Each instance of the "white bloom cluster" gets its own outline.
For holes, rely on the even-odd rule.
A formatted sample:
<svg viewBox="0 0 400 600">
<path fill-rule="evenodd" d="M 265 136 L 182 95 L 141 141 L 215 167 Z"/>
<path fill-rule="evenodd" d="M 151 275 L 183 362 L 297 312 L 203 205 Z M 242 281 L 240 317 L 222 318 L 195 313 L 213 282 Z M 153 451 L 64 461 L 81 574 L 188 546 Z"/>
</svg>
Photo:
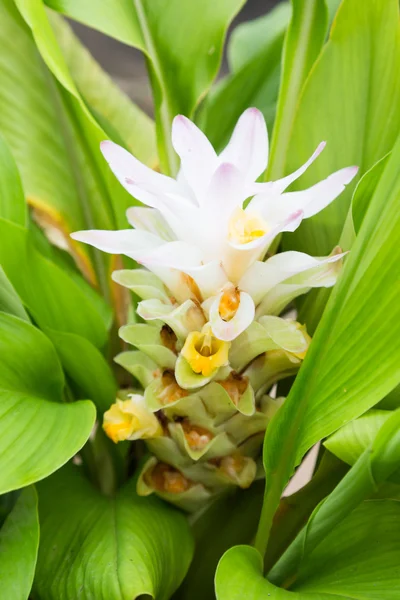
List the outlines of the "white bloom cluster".
<svg viewBox="0 0 400 600">
<path fill-rule="evenodd" d="M 244 487 L 256 477 L 255 450 L 249 450 L 248 439 L 259 433 L 257 452 L 271 411 L 271 400 L 265 394 L 274 382 L 296 371 L 308 347 L 309 337 L 300 324 L 278 317 L 293 299 L 315 287 L 330 287 L 335 283 L 344 255 L 336 247 L 328 257 L 314 257 L 295 251 L 272 254 L 273 242 L 281 232 L 292 232 L 306 219 L 322 210 L 339 195 L 356 174 L 357 167 L 345 167 L 305 191 L 286 192 L 289 185 L 302 175 L 323 150 L 325 144 L 321 143 L 306 163 L 293 173 L 277 181 L 257 182 L 268 163 L 268 137 L 263 115 L 252 107 L 242 114 L 225 149 L 218 156 L 206 136 L 187 118 L 177 115 L 172 126 L 172 143 L 182 163 L 176 180 L 151 170 L 118 145 L 107 141 L 102 143 L 101 150 L 118 180 L 144 206 L 128 208 L 127 219 L 133 228 L 120 231 L 84 231 L 73 234 L 73 238 L 109 253 L 127 255 L 146 269 L 116 271 L 112 277 L 119 283 L 135 291 L 141 300 L 136 311 L 147 324 L 126 325 L 120 335 L 139 350 L 122 354 L 117 360 L 133 373 L 145 389 L 143 402 L 131 406 L 127 400 L 112 409 L 112 418 L 106 414 L 105 429 L 113 432 L 112 439 L 137 439 L 139 431 L 145 431 L 148 444 L 155 456 L 149 468 L 154 476 L 152 481 L 141 477 L 142 493 L 154 490 L 167 497 L 174 495 L 185 508 L 228 480 Z M 154 414 L 159 415 L 163 429 L 154 422 Z M 149 417 L 148 426 L 142 422 L 147 409 Z"/>
</svg>

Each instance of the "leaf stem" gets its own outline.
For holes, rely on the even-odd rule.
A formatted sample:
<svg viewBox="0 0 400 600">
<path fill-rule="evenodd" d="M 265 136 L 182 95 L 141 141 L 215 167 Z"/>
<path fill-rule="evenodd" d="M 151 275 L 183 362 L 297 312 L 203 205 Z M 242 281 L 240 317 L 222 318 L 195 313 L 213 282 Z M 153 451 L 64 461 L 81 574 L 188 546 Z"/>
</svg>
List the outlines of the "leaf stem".
<svg viewBox="0 0 400 600">
<path fill-rule="evenodd" d="M 147 66 L 155 100 L 160 99 L 160 107 L 158 111 L 156 107 L 157 133 L 159 148 L 161 145 L 160 159 L 164 171 L 170 175 L 176 175 L 179 166 L 178 159 L 171 142 L 171 125 L 174 115 L 170 105 L 167 91 L 167 87 L 152 36 L 143 5 L 141 0 L 134 0 L 134 2 L 148 57 Z"/>
</svg>

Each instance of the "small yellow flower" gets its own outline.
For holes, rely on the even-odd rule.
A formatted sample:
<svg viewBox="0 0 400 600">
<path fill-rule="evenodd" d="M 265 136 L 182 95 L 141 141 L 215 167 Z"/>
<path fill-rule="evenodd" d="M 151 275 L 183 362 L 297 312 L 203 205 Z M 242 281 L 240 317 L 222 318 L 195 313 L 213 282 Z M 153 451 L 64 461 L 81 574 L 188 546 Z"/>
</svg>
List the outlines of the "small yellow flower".
<svg viewBox="0 0 400 600">
<path fill-rule="evenodd" d="M 240 208 L 236 208 L 229 222 L 229 237 L 230 241 L 239 244 L 247 244 L 263 236 L 267 233 L 267 227 L 265 222 L 255 214 L 250 212 L 247 212 Z"/>
<path fill-rule="evenodd" d="M 158 437 L 162 435 L 162 428 L 158 420 L 154 414 L 148 410 L 145 404 L 144 397 L 138 394 L 132 394 L 128 400 L 118 400 L 104 413 L 103 428 L 106 434 L 116 443 L 120 441 L 142 439 Z"/>
<path fill-rule="evenodd" d="M 215 370 L 224 365 L 228 364 L 228 355 L 230 346 L 230 342 L 225 342 L 217 338 L 212 334 L 210 326 L 206 325 L 201 332 L 191 332 L 188 336 L 182 349 L 181 353 L 195 373 L 201 374 L 206 377 L 210 376 Z"/>
</svg>

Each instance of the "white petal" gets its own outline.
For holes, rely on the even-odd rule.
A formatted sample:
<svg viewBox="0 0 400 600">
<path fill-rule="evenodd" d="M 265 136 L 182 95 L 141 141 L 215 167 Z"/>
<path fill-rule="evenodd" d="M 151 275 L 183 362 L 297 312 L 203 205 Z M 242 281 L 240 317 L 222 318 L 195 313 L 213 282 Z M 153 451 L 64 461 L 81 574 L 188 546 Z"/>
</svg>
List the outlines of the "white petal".
<svg viewBox="0 0 400 600">
<path fill-rule="evenodd" d="M 273 196 L 275 197 L 282 193 L 287 187 L 302 175 L 321 153 L 326 146 L 326 142 L 321 142 L 308 160 L 298 169 L 294 172 L 283 178 L 272 182 L 258 183 L 253 184 L 251 189 L 252 193 L 256 195 L 251 202 L 252 208 L 258 208 L 259 203 L 263 203 L 267 199 Z"/>
<path fill-rule="evenodd" d="M 212 261 L 197 267 L 186 267 L 185 272 L 193 278 L 199 288 L 201 295 L 203 301 L 219 292 L 228 280 L 227 276 L 220 262 L 221 261 Z"/>
<path fill-rule="evenodd" d="M 352 181 L 358 171 L 358 167 L 346 167 L 332 174 L 324 180 L 305 190 L 293 192 L 289 192 L 282 195 L 280 201 L 287 211 L 291 212 L 299 209 L 304 211 L 304 218 L 308 218 L 316 214 L 322 210 L 327 206 L 344 190 L 346 185 Z"/>
<path fill-rule="evenodd" d="M 277 285 L 301 273 L 301 280 L 293 282 L 296 283 L 304 283 L 312 277 L 317 280 L 319 274 L 314 271 L 322 268 L 325 272 L 325 265 L 338 261 L 343 257 L 345 253 L 336 253 L 327 257 L 319 258 L 312 257 L 304 253 L 293 251 L 289 251 L 274 255 L 265 262 L 258 262 L 254 263 L 239 282 L 240 289 L 249 293 L 252 297 L 256 305 L 260 302 L 265 295 Z"/>
<path fill-rule="evenodd" d="M 206 199 L 203 205 L 203 209 L 205 220 L 203 227 L 206 227 L 205 244 L 204 249 L 209 257 L 220 257 L 222 248 L 228 233 L 229 222 L 233 212 L 238 206 L 241 207 L 245 197 L 243 193 L 243 178 L 240 172 L 233 164 L 227 163 L 222 163 L 217 169 L 214 174 L 207 190 Z"/>
<path fill-rule="evenodd" d="M 128 208 L 126 212 L 127 219 L 130 225 L 137 229 L 147 231 L 156 235 L 167 241 L 173 241 L 175 237 L 170 227 L 160 212 L 156 209 L 137 206 Z"/>
<path fill-rule="evenodd" d="M 138 262 L 144 265 L 162 279 L 178 301 L 192 297 L 202 301 L 210 296 L 215 295 L 227 281 L 227 277 L 219 261 L 215 261 L 203 264 L 201 250 L 194 246 L 181 242 L 176 241 L 159 246 L 154 250 L 135 257 Z M 193 281 L 197 285 L 193 287 Z"/>
<path fill-rule="evenodd" d="M 191 199 L 184 197 L 185 190 L 178 182 L 171 178 L 156 172 L 144 165 L 123 148 L 109 141 L 106 141 L 101 143 L 101 149 L 112 170 L 120 182 L 131 195 L 148 206 L 159 210 L 170 225 L 169 216 L 171 213 L 175 215 L 193 206 Z"/>
<path fill-rule="evenodd" d="M 243 332 L 252 322 L 255 315 L 255 308 L 254 303 L 250 295 L 244 292 L 240 292 L 240 303 L 235 315 L 230 321 L 225 321 L 220 317 L 219 310 L 220 301 L 222 296 L 223 291 L 215 299 L 210 308 L 209 315 L 210 324 L 214 335 L 218 338 L 224 341 L 231 341 Z"/>
<path fill-rule="evenodd" d="M 178 115 L 174 119 L 172 126 L 172 143 L 174 148 L 181 160 L 181 167 L 184 178 L 194 191 L 198 200 L 201 201 L 203 197 L 212 175 L 218 164 L 217 156 L 210 142 L 197 126 L 188 119 L 182 115 Z"/>
<path fill-rule="evenodd" d="M 163 240 L 152 234 L 144 231 L 130 229 L 126 230 L 113 231 L 105 230 L 95 230 L 79 231 L 71 234 L 72 238 L 78 241 L 89 244 L 104 252 L 112 254 L 123 254 L 135 259 L 137 255 L 146 251 L 154 249 L 163 244 Z"/>
<path fill-rule="evenodd" d="M 180 340 L 184 342 L 188 334 L 192 331 L 200 331 L 205 323 L 204 313 L 200 307 L 191 300 L 187 300 L 179 305 L 167 305 L 162 301 L 154 299 L 139 302 L 137 309 L 137 314 L 145 320 L 150 321 L 159 320 L 167 324 L 175 333 Z"/>
<path fill-rule="evenodd" d="M 261 112 L 255 108 L 249 108 L 242 114 L 237 123 L 229 143 L 220 155 L 220 161 L 233 163 L 245 176 L 247 181 L 254 182 L 266 168 L 268 160 L 268 134 L 264 118 Z"/>
<path fill-rule="evenodd" d="M 186 267 L 196 267 L 200 265 L 202 260 L 202 254 L 200 249 L 195 246 L 179 241 L 173 241 L 162 245 L 152 250 L 138 254 L 136 260 L 141 263 L 149 267 L 166 267 L 176 269 L 180 271 L 184 271 Z"/>
<path fill-rule="evenodd" d="M 101 150 L 111 169 L 122 185 L 131 193 L 132 186 L 141 186 L 141 184 L 151 184 L 153 187 L 161 192 L 177 192 L 179 185 L 174 179 L 156 172 L 143 164 L 126 150 L 120 146 L 110 141 L 103 141 L 100 146 Z"/>
</svg>

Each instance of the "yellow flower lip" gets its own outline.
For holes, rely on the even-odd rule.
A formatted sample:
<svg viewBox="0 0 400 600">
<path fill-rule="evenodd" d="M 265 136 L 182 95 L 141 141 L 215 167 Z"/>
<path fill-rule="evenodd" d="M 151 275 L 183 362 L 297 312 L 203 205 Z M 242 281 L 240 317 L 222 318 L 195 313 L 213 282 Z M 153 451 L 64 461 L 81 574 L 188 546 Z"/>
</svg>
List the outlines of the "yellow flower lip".
<svg viewBox="0 0 400 600">
<path fill-rule="evenodd" d="M 253 213 L 244 211 L 244 210 L 238 207 L 233 213 L 229 222 L 229 232 L 228 236 L 230 241 L 239 245 L 242 245 L 250 243 L 263 236 L 267 233 L 268 229 L 265 222 L 257 215 Z"/>
<path fill-rule="evenodd" d="M 103 422 L 103 428 L 107 436 L 111 438 L 114 443 L 127 440 L 143 439 L 157 437 L 162 435 L 162 428 L 156 416 L 148 410 L 144 403 L 144 398 L 137 394 L 132 394 L 131 398 L 127 400 L 118 400 L 104 413 Z"/>
<path fill-rule="evenodd" d="M 201 374 L 206 377 L 210 376 L 214 371 L 228 363 L 228 355 L 230 346 L 230 342 L 225 342 L 217 338 L 212 334 L 210 326 L 206 325 L 201 332 L 191 332 L 188 336 L 182 349 L 181 353 L 195 373 Z"/>
</svg>

